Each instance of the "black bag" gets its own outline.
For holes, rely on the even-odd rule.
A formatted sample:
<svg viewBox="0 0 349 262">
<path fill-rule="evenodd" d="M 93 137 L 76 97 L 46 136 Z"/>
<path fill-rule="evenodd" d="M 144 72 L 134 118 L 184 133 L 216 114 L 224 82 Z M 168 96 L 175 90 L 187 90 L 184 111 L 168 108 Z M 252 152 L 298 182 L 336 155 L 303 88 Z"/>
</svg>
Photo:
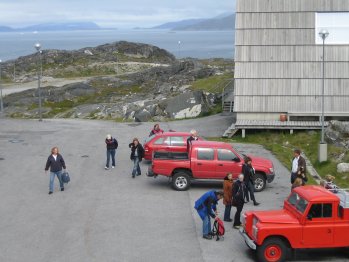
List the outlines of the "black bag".
<svg viewBox="0 0 349 262">
<path fill-rule="evenodd" d="M 62 173 L 61 178 L 63 183 L 67 183 L 70 182 L 70 178 L 69 173 L 65 171 L 65 172 Z"/>
</svg>

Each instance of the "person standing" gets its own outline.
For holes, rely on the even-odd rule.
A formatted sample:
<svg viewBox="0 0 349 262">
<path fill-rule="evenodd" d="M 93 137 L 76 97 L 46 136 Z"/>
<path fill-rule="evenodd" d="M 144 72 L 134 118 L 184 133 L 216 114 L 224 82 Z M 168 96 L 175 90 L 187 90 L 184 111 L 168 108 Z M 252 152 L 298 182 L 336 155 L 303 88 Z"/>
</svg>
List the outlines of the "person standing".
<svg viewBox="0 0 349 262">
<path fill-rule="evenodd" d="M 61 154 L 59 154 L 59 150 L 58 147 L 54 147 L 51 149 L 51 153 L 48 158 L 46 163 L 45 170 L 46 175 L 48 173 L 47 172 L 50 168 L 50 175 L 49 190 L 49 194 L 52 194 L 54 189 L 54 179 L 56 175 L 59 181 L 61 191 L 64 191 L 64 185 L 62 179 L 62 169 L 66 169 L 65 161 L 64 160 Z"/>
<path fill-rule="evenodd" d="M 155 135 L 161 133 L 165 132 L 161 129 L 160 128 L 159 124 L 155 124 L 152 130 L 151 131 L 149 136 Z"/>
<path fill-rule="evenodd" d="M 132 172 L 132 178 L 135 178 L 136 174 L 137 176 L 141 175 L 141 170 L 139 164 L 144 156 L 144 150 L 142 146 L 139 142 L 138 138 L 134 138 L 132 143 L 129 144 L 130 149 L 131 147 L 131 152 L 130 159 L 133 161 L 134 165 Z"/>
<path fill-rule="evenodd" d="M 224 221 L 228 222 L 232 222 L 232 219 L 230 218 L 232 203 L 232 193 L 233 181 L 233 177 L 232 173 L 228 173 L 226 177 L 224 179 L 223 186 L 223 190 L 224 194 L 223 203 L 225 206 L 224 217 Z"/>
<path fill-rule="evenodd" d="M 197 131 L 193 129 L 193 130 L 190 131 L 191 136 L 189 138 L 188 136 L 187 143 L 187 151 L 189 151 L 191 144 L 192 141 L 197 141 L 198 139 L 198 135 Z"/>
<path fill-rule="evenodd" d="M 235 183 L 234 182 L 232 196 L 233 194 L 233 200 L 237 209 L 234 217 L 234 221 L 233 226 L 235 229 L 239 229 L 241 225 L 240 217 L 244 204 L 245 199 L 246 187 L 244 181 L 244 175 L 242 174 L 241 173 L 238 177 L 238 179 Z"/>
<path fill-rule="evenodd" d="M 109 134 L 106 137 L 105 141 L 107 150 L 106 155 L 107 155 L 107 159 L 106 163 L 105 170 L 108 170 L 109 169 L 110 157 L 112 160 L 112 168 L 115 168 L 115 158 L 116 150 L 118 147 L 118 143 L 116 139 L 114 138 Z"/>
<path fill-rule="evenodd" d="M 257 206 L 261 203 L 259 203 L 255 200 L 254 191 L 254 185 L 253 178 L 255 174 L 255 170 L 252 165 L 252 160 L 249 156 L 245 157 L 245 162 L 242 167 L 242 172 L 244 176 L 244 181 L 247 189 L 246 196 L 246 201 L 249 202 L 249 195 L 255 206 Z"/>
<path fill-rule="evenodd" d="M 194 206 L 203 222 L 203 238 L 206 239 L 212 239 L 212 234 L 211 229 L 212 231 L 210 216 L 211 218 L 216 219 L 218 213 L 217 212 L 217 205 L 219 200 L 223 198 L 224 195 L 222 191 L 216 191 L 212 190 L 207 192 L 203 195 L 196 201 Z"/>
<path fill-rule="evenodd" d="M 303 185 L 307 182 L 306 169 L 306 164 L 305 159 L 301 156 L 301 152 L 299 149 L 295 149 L 294 152 L 294 157 L 292 161 L 291 180 L 291 184 L 293 184 L 296 178 L 299 177 L 302 179 L 303 183 Z"/>
</svg>

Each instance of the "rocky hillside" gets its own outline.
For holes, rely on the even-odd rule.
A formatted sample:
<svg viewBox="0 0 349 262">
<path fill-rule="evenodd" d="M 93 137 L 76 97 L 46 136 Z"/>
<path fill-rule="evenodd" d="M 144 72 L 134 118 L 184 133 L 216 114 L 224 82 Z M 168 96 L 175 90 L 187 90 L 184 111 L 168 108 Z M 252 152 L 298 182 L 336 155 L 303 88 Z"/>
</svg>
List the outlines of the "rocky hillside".
<svg viewBox="0 0 349 262">
<path fill-rule="evenodd" d="M 227 80 L 227 75 L 231 77 L 232 61 L 221 60 L 213 60 L 212 64 L 207 61 L 188 60 L 176 61 L 172 55 L 166 51 L 153 46 L 122 42 L 69 52 L 69 51 L 48 50 L 43 56 L 44 72 L 45 76 L 56 76 L 58 72 L 68 74 L 75 71 L 80 72 L 94 66 L 104 68 L 110 65 L 115 57 L 111 57 L 117 51 L 119 60 L 118 68 L 119 72 L 114 72 L 104 75 L 94 72 L 95 76 L 91 77 L 80 83 L 69 84 L 61 87 L 50 86 L 40 89 L 43 100 L 42 112 L 44 118 L 74 118 L 97 119 L 111 119 L 119 121 L 141 121 L 173 119 L 195 117 L 209 113 L 217 104 L 218 100 L 217 95 L 221 92 L 220 88 L 215 91 L 215 86 Z M 20 93 L 10 94 L 4 98 L 5 113 L 9 116 L 27 118 L 39 118 L 38 89 L 32 89 Z M 21 63 L 22 81 L 29 79 L 35 79 L 35 56 L 20 57 Z M 211 93 L 193 87 L 195 83 L 204 79 L 212 82 Z"/>
</svg>

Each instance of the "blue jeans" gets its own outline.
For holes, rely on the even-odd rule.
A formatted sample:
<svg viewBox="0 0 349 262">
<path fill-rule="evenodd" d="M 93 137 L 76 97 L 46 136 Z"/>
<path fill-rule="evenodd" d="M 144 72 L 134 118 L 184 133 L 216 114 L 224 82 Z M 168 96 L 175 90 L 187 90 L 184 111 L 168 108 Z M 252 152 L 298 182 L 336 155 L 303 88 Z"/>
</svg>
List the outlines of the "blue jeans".
<svg viewBox="0 0 349 262">
<path fill-rule="evenodd" d="M 204 236 L 209 234 L 211 231 L 211 220 L 209 215 L 208 214 L 204 217 L 203 224 L 203 234 Z"/>
<path fill-rule="evenodd" d="M 53 192 L 54 188 L 54 179 L 56 175 L 59 181 L 61 190 L 63 187 L 64 189 L 64 187 L 61 175 L 62 175 L 62 169 L 61 171 L 55 172 L 50 172 L 50 176 L 49 191 L 52 192 Z"/>
<path fill-rule="evenodd" d="M 139 175 L 141 175 L 141 170 L 139 165 L 139 161 L 140 162 L 138 157 L 136 157 L 133 159 L 134 165 L 132 173 L 132 176 Z"/>
<path fill-rule="evenodd" d="M 108 149 L 106 155 L 107 153 L 107 158 L 106 167 L 109 167 L 110 159 L 111 157 L 112 161 L 112 166 L 115 166 L 115 158 L 116 150 L 114 149 Z"/>
</svg>

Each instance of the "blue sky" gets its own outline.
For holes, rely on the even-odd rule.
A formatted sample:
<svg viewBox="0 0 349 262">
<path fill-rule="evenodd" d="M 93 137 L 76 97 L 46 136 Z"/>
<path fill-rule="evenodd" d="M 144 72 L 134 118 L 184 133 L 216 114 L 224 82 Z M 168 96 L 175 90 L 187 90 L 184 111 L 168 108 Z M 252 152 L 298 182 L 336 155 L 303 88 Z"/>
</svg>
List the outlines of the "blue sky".
<svg viewBox="0 0 349 262">
<path fill-rule="evenodd" d="M 167 0 L 133 0 L 129 1 L 111 0 L 43 0 L 0 0 L 0 25 L 18 27 L 48 22 L 90 21 L 92 21 L 103 27 L 131 28 L 136 26 L 145 27 L 153 26 L 167 22 L 175 21 L 194 18 L 210 18 L 226 12 L 233 12 L 235 8 L 235 0 Z"/>
</svg>

